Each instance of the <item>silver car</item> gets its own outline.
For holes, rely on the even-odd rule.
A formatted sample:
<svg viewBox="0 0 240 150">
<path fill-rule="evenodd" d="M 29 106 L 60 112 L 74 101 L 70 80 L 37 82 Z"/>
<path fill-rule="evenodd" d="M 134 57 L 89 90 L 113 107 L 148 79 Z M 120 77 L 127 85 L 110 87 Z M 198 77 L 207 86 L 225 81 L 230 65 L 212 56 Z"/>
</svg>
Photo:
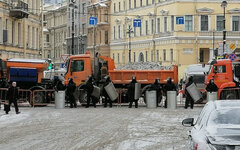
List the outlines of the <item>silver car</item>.
<svg viewBox="0 0 240 150">
<path fill-rule="evenodd" d="M 240 100 L 223 100 L 219 101 L 211 101 L 206 104 L 200 114 L 195 123 L 193 118 L 187 118 L 182 121 L 183 126 L 193 127 L 189 132 L 189 137 L 188 148 L 191 150 L 240 150 Z"/>
</svg>

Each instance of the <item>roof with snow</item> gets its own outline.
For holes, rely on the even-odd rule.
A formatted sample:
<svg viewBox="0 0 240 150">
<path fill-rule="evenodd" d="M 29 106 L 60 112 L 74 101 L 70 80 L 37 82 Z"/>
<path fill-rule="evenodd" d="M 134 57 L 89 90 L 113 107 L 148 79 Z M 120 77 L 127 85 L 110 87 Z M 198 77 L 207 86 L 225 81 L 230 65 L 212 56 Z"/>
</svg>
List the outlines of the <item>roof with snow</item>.
<svg viewBox="0 0 240 150">
<path fill-rule="evenodd" d="M 48 61 L 44 59 L 31 59 L 17 58 L 11 58 L 13 59 L 8 59 L 9 62 L 24 62 L 37 63 L 44 63 Z"/>
</svg>

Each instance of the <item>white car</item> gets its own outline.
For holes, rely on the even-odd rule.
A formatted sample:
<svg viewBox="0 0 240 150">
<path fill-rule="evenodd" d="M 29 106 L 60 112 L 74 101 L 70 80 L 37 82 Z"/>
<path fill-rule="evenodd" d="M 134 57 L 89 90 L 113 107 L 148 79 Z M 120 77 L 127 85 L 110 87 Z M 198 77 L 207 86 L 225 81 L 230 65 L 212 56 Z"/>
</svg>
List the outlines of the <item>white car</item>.
<svg viewBox="0 0 240 150">
<path fill-rule="evenodd" d="M 211 101 L 206 104 L 195 123 L 194 122 L 194 118 L 187 118 L 182 121 L 183 126 L 189 126 L 187 127 L 193 126 L 193 128 L 189 131 L 188 140 L 189 138 L 188 147 L 191 150 L 240 150 L 240 100 L 219 100 L 215 101 Z"/>
</svg>

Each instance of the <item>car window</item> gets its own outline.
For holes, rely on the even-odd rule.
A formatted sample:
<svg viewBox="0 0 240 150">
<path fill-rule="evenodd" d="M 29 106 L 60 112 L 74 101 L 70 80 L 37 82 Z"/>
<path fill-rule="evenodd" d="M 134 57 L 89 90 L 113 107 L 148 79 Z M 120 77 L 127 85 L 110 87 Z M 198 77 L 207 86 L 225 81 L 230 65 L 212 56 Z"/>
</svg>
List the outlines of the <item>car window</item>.
<svg viewBox="0 0 240 150">
<path fill-rule="evenodd" d="M 211 104 L 207 103 L 201 112 L 197 120 L 196 125 L 201 128 L 204 122 L 205 122 L 207 121 L 203 119 L 206 119 L 206 115 L 210 114 L 209 113 L 209 110 L 211 106 Z"/>
<path fill-rule="evenodd" d="M 239 108 L 233 108 L 229 109 L 224 109 L 213 111 L 210 116 L 208 123 L 213 125 L 228 124 L 235 125 L 239 125 L 240 123 L 240 112 Z"/>
</svg>

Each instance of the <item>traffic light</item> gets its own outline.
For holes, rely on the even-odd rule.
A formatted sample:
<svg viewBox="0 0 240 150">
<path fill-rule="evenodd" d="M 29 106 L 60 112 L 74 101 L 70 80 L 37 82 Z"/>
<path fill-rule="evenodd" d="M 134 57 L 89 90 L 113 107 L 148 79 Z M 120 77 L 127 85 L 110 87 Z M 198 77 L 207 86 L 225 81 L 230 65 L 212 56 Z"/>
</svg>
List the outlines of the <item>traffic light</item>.
<svg viewBox="0 0 240 150">
<path fill-rule="evenodd" d="M 48 68 L 50 71 L 52 68 L 52 63 L 50 61 Z"/>
</svg>

